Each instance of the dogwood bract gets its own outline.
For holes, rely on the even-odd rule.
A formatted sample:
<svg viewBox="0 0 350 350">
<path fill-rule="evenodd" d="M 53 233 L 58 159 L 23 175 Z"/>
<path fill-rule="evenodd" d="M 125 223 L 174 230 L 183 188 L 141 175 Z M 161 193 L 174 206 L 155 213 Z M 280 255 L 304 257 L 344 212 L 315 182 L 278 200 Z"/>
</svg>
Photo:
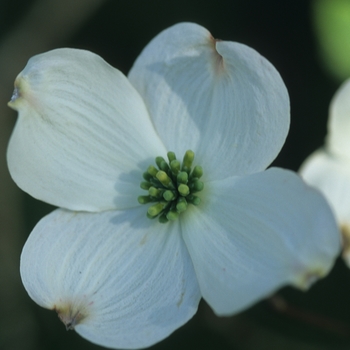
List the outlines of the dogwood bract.
<svg viewBox="0 0 350 350">
<path fill-rule="evenodd" d="M 350 265 L 350 79 L 343 83 L 333 98 L 330 105 L 330 115 L 328 123 L 328 134 L 326 140 L 325 146 L 315 152 L 308 157 L 303 164 L 300 170 L 301 175 L 307 182 L 316 187 L 323 193 L 330 203 L 342 232 L 343 238 L 343 256 L 349 267 Z"/>
<path fill-rule="evenodd" d="M 275 168 L 264 171 L 281 149 L 289 129 L 289 100 L 286 88 L 276 69 L 253 49 L 238 43 L 215 40 L 207 30 L 195 24 L 183 23 L 167 29 L 150 42 L 137 59 L 127 78 L 96 55 L 83 50 L 59 49 L 33 57 L 15 81 L 15 90 L 10 106 L 20 112 L 8 149 L 8 163 L 11 174 L 18 185 L 34 197 L 60 207 L 40 221 L 28 238 L 21 257 L 21 277 L 29 295 L 41 306 L 56 310 L 64 323 L 92 342 L 111 348 L 140 348 L 149 346 L 166 337 L 194 315 L 202 296 L 218 315 L 233 315 L 288 283 L 306 290 L 313 281 L 329 271 L 340 247 L 337 227 L 327 203 L 319 193 L 308 187 L 292 172 Z"/>
</svg>

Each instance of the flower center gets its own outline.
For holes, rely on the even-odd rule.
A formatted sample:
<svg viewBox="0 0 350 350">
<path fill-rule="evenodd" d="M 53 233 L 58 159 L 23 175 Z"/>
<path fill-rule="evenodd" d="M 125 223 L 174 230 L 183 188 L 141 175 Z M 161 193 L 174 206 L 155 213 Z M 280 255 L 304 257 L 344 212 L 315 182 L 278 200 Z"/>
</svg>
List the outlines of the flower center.
<svg viewBox="0 0 350 350">
<path fill-rule="evenodd" d="M 195 156 L 193 151 L 189 150 L 184 155 L 182 163 L 177 159 L 174 152 L 167 152 L 168 162 L 162 157 L 157 157 L 155 161 L 157 168 L 151 164 L 143 175 L 144 181 L 140 185 L 141 188 L 148 191 L 148 195 L 137 197 L 140 204 L 154 203 L 147 209 L 147 217 L 151 219 L 158 217 L 160 223 L 164 223 L 176 220 L 182 212 L 186 210 L 189 204 L 200 205 L 201 199 L 195 193 L 202 191 L 204 187 L 203 181 L 198 181 L 203 174 L 202 167 L 197 165 L 192 169 L 192 164 Z"/>
</svg>

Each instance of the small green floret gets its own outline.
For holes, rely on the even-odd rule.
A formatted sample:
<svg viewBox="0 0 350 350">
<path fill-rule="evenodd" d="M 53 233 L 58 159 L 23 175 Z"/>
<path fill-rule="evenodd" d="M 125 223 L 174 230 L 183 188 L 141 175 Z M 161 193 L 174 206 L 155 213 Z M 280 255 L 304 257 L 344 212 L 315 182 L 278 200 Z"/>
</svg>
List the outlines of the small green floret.
<svg viewBox="0 0 350 350">
<path fill-rule="evenodd" d="M 188 176 L 187 172 L 180 172 L 179 174 L 178 172 L 177 178 L 177 182 L 181 184 L 187 184 L 188 182 Z"/>
<path fill-rule="evenodd" d="M 148 191 L 150 196 L 158 199 L 162 197 L 164 190 L 157 188 L 156 188 L 152 186 L 153 187 L 150 187 Z"/>
<path fill-rule="evenodd" d="M 172 174 L 174 174 L 176 176 L 180 171 L 181 167 L 181 163 L 177 160 L 176 159 L 170 162 L 170 166 Z"/>
<path fill-rule="evenodd" d="M 158 171 L 158 174 L 157 172 L 156 177 L 164 187 L 169 188 L 174 188 L 174 186 L 172 182 L 172 180 L 165 171 Z"/>
<path fill-rule="evenodd" d="M 176 156 L 174 152 L 168 152 L 167 155 L 169 162 L 170 163 L 174 160 L 176 160 Z"/>
<path fill-rule="evenodd" d="M 190 191 L 189 187 L 186 185 L 181 183 L 178 187 L 178 191 L 181 196 L 186 197 L 188 194 L 189 196 Z"/>
<path fill-rule="evenodd" d="M 193 182 L 191 188 L 192 192 L 198 192 L 202 191 L 204 187 L 204 183 L 201 181 L 196 180 L 194 181 Z"/>
<path fill-rule="evenodd" d="M 175 196 L 174 192 L 170 190 L 166 190 L 163 194 L 163 198 L 168 202 L 172 201 L 175 197 Z"/>
<path fill-rule="evenodd" d="M 175 210 L 170 210 L 167 214 L 166 216 L 169 221 L 173 221 L 177 219 L 179 215 L 179 213 Z"/>
<path fill-rule="evenodd" d="M 155 217 L 159 214 L 161 213 L 165 206 L 165 204 L 160 202 L 158 203 L 153 205 L 148 208 L 148 213 L 151 217 Z"/>
<path fill-rule="evenodd" d="M 144 181 L 140 183 L 140 187 L 145 190 L 147 190 L 153 185 L 149 182 Z"/>
<path fill-rule="evenodd" d="M 191 176 L 193 177 L 191 178 L 195 178 L 199 179 L 203 174 L 203 170 L 201 166 L 196 165 L 193 170 Z"/>
<path fill-rule="evenodd" d="M 187 202 L 185 198 L 184 197 L 180 197 L 180 198 L 177 203 L 176 206 L 177 213 L 178 212 L 180 213 L 186 210 L 187 208 Z"/>
<path fill-rule="evenodd" d="M 187 172 L 189 173 L 191 169 L 194 158 L 194 152 L 190 150 L 187 150 L 185 154 L 183 160 L 182 166 L 182 170 Z"/>
<path fill-rule="evenodd" d="M 152 176 L 153 177 L 155 177 L 158 172 L 157 168 L 156 168 L 152 165 L 150 165 L 147 170 L 148 174 Z"/>
<path fill-rule="evenodd" d="M 204 183 L 198 180 L 203 176 L 203 167 L 196 165 L 192 170 L 192 166 L 195 156 L 193 151 L 189 150 L 184 155 L 182 164 L 177 160 L 174 152 L 167 152 L 168 162 L 162 157 L 156 157 L 155 162 L 158 168 L 152 165 L 149 166 L 147 170 L 143 175 L 144 181 L 141 182 L 140 187 L 148 192 L 148 195 L 137 197 L 140 204 L 154 203 L 147 209 L 147 217 L 151 219 L 158 218 L 159 222 L 164 223 L 176 220 L 182 212 L 186 211 L 189 205 L 199 205 L 201 202 L 201 198 L 193 194 L 202 191 L 204 187 Z"/>
</svg>

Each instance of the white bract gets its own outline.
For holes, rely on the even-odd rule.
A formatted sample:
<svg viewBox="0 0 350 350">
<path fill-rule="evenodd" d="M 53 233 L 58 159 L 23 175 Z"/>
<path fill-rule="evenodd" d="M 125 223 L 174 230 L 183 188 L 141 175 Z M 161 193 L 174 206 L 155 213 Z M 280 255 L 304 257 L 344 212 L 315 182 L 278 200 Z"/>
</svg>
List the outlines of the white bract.
<svg viewBox="0 0 350 350">
<path fill-rule="evenodd" d="M 333 98 L 330 105 L 330 115 L 328 123 L 328 133 L 324 147 L 318 150 L 309 156 L 302 165 L 300 172 L 303 178 L 310 184 L 318 188 L 325 196 L 329 201 L 341 230 L 343 238 L 343 256 L 349 267 L 350 265 L 350 79 L 343 83 Z"/>
<path fill-rule="evenodd" d="M 328 273 L 340 248 L 337 226 L 327 203 L 318 192 L 305 185 L 295 173 L 275 168 L 264 171 L 280 151 L 289 129 L 289 100 L 286 88 L 279 74 L 269 62 L 249 47 L 238 43 L 215 40 L 207 30 L 195 24 L 183 23 L 167 29 L 150 42 L 136 61 L 127 78 L 96 55 L 83 50 L 59 49 L 33 57 L 16 79 L 14 96 L 9 105 L 20 113 L 8 150 L 8 163 L 11 174 L 18 185 L 34 197 L 60 207 L 38 223 L 26 242 L 21 259 L 21 277 L 29 295 L 41 306 L 56 310 L 64 323 L 92 342 L 111 348 L 140 348 L 149 346 L 166 337 L 194 315 L 202 296 L 218 315 L 233 315 L 288 284 L 306 289 L 318 278 Z M 188 180 L 177 180 L 177 165 L 169 151 L 181 157 L 190 150 L 184 158 L 185 167 L 193 167 Z M 139 205 L 138 197 L 148 193 L 139 188 L 141 180 L 145 189 L 154 184 L 145 198 L 157 201 L 153 204 Z M 157 155 L 169 160 L 169 165 L 159 164 L 166 174 L 155 167 Z M 165 206 L 158 219 L 151 220 L 146 216 L 155 216 Z M 148 169 L 146 180 L 141 175 Z"/>
</svg>

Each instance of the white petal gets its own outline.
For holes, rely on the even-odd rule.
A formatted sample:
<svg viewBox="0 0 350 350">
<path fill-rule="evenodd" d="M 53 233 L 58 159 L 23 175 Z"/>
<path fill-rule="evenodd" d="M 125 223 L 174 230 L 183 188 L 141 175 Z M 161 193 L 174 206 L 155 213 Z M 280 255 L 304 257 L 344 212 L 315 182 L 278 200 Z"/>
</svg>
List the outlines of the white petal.
<svg viewBox="0 0 350 350">
<path fill-rule="evenodd" d="M 9 105 L 19 111 L 19 118 L 11 138 L 8 150 L 8 163 L 11 174 L 17 184 L 34 197 L 58 206 L 76 210 L 99 210 L 113 208 L 125 208 L 137 205 L 138 188 L 142 172 L 156 156 L 166 154 L 163 146 L 155 132 L 142 99 L 123 74 L 109 65 L 98 56 L 87 51 L 68 49 L 59 49 L 33 57 L 17 78 L 15 84 L 15 94 Z"/>
<path fill-rule="evenodd" d="M 286 88 L 278 72 L 269 62 L 254 50 L 239 43 L 215 40 L 207 30 L 195 24 L 189 23 L 181 23 L 170 28 L 159 34 L 144 50 L 136 61 L 129 75 L 130 80 L 144 98 L 155 126 L 167 149 L 182 155 L 188 148 L 193 150 L 209 179 L 221 179 L 228 176 L 245 174 L 265 169 L 277 155 L 283 144 L 289 128 L 289 100 Z"/>
<path fill-rule="evenodd" d="M 280 287 L 290 283 L 303 289 L 308 288 L 315 279 L 328 273 L 340 249 L 340 236 L 330 208 L 321 194 L 304 184 L 299 177 L 291 172 L 276 168 L 249 176 L 232 178 L 208 184 L 205 195 L 206 203 L 191 210 L 191 215 L 185 215 L 182 224 L 184 239 L 191 255 L 203 297 L 219 315 L 229 315 L 245 308 L 272 293 Z"/>
<path fill-rule="evenodd" d="M 92 342 L 111 348 L 140 348 L 149 346 L 163 339 L 190 319 L 196 311 L 201 296 L 191 261 L 179 231 L 179 223 L 163 225 L 145 218 L 145 208 L 136 208 L 123 212 L 114 211 L 91 214 L 71 212 L 58 209 L 39 222 L 25 244 L 21 258 L 21 274 L 24 285 L 33 300 L 43 307 L 57 310 L 62 320 L 67 324 L 72 323 L 78 333 Z"/>
<path fill-rule="evenodd" d="M 342 85 L 336 93 L 332 100 L 330 107 L 330 116 L 328 126 L 327 145 L 330 151 L 335 154 L 350 159 L 350 88 L 350 78 Z"/>
<path fill-rule="evenodd" d="M 334 212 L 339 224 L 345 224 L 350 225 L 350 159 L 338 157 L 327 152 L 321 149 L 317 151 L 307 158 L 300 169 L 300 173 L 306 182 L 320 190 L 325 196 L 329 202 Z"/>
</svg>

